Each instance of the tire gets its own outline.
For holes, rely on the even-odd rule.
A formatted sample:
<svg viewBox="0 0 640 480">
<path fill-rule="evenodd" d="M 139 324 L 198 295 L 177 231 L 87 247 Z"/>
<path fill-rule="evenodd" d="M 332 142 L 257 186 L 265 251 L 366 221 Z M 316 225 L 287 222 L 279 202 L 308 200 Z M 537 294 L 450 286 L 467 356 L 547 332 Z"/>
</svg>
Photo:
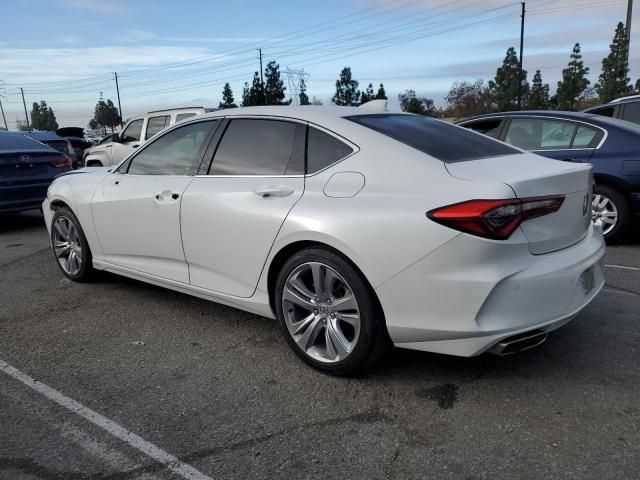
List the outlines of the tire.
<svg viewBox="0 0 640 480">
<path fill-rule="evenodd" d="M 78 282 L 84 282 L 90 280 L 94 274 L 94 270 L 92 264 L 92 255 L 87 241 L 79 221 L 70 209 L 66 207 L 61 207 L 56 210 L 52 218 L 51 229 L 51 243 L 54 256 L 59 267 L 64 275 L 71 280 Z"/>
<path fill-rule="evenodd" d="M 614 243 L 620 241 L 624 236 L 629 227 L 631 220 L 630 208 L 625 198 L 621 193 L 607 185 L 599 185 L 594 185 L 592 208 L 592 218 L 594 223 L 603 229 L 605 240 L 609 243 Z M 612 227 L 610 222 L 612 219 L 615 221 Z"/>
<path fill-rule="evenodd" d="M 301 250 L 292 256 L 283 266 L 277 278 L 274 290 L 276 313 L 284 335 L 293 351 L 305 362 L 315 368 L 329 374 L 342 376 L 359 374 L 375 363 L 389 347 L 390 343 L 382 310 L 372 289 L 361 273 L 345 258 L 327 249 L 313 247 Z M 314 277 L 319 279 L 317 283 L 328 288 L 315 289 Z"/>
</svg>

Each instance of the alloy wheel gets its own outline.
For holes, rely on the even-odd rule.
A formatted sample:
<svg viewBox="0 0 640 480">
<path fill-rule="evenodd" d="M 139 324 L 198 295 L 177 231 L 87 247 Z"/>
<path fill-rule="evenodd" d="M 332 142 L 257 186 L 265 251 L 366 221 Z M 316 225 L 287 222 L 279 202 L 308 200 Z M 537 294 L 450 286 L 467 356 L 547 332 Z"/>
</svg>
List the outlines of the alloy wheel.
<svg viewBox="0 0 640 480">
<path fill-rule="evenodd" d="M 605 235 L 614 229 L 618 221 L 618 212 L 617 208 L 611 199 L 601 194 L 594 194 L 592 201 L 592 220 L 594 224 L 600 227 Z"/>
<path fill-rule="evenodd" d="M 313 359 L 325 363 L 335 363 L 343 360 L 352 353 L 358 341 L 361 325 L 360 311 L 354 292 L 347 282 L 338 272 L 328 265 L 317 262 L 307 262 L 296 267 L 290 274 L 285 283 L 281 300 L 285 323 L 291 336 L 301 350 Z"/>
<path fill-rule="evenodd" d="M 82 267 L 83 257 L 83 253 L 78 230 L 70 219 L 64 216 L 59 216 L 55 221 L 53 225 L 53 239 L 55 255 L 62 269 L 68 274 L 73 275 L 77 275 Z"/>
</svg>

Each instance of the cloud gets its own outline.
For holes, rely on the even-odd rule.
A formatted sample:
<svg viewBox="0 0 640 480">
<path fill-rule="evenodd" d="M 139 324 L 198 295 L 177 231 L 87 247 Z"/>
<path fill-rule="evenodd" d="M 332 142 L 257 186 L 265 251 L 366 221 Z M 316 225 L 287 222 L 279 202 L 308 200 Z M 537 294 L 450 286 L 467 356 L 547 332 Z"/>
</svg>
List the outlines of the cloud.
<svg viewBox="0 0 640 480">
<path fill-rule="evenodd" d="M 129 7 L 126 5 L 117 1 L 111 0 L 64 0 L 64 2 L 67 6 L 79 9 L 112 15 L 122 15 L 129 12 Z"/>
<path fill-rule="evenodd" d="M 148 41 L 155 38 L 156 36 L 153 32 L 137 29 L 131 29 L 133 30 L 128 30 L 114 39 L 117 42 L 134 43 L 139 42 L 143 42 Z"/>
</svg>

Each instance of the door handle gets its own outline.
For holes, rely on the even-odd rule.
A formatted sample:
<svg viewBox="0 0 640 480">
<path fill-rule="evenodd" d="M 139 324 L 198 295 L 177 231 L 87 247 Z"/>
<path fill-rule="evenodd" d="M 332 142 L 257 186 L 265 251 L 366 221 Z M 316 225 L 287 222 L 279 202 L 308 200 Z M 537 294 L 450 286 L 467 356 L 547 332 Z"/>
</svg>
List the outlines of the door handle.
<svg viewBox="0 0 640 480">
<path fill-rule="evenodd" d="M 176 200 L 180 197 L 179 193 L 172 192 L 169 190 L 165 190 L 163 191 L 158 193 L 154 195 L 155 200 L 159 202 L 162 202 L 169 197 L 171 197 L 171 199 Z"/>
<path fill-rule="evenodd" d="M 258 188 L 253 191 L 256 195 L 263 198 L 284 197 L 291 195 L 294 191 L 294 189 L 290 187 L 281 185 L 272 185 Z"/>
</svg>

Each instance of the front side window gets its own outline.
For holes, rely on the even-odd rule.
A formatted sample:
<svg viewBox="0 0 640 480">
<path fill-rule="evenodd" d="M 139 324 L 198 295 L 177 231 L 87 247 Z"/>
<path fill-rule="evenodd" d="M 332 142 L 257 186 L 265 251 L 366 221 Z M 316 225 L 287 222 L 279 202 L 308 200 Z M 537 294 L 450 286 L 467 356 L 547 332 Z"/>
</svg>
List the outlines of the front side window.
<svg viewBox="0 0 640 480">
<path fill-rule="evenodd" d="M 296 138 L 304 137 L 304 126 L 287 121 L 255 119 L 235 119 L 230 121 L 216 151 L 209 174 L 214 175 L 287 175 L 304 173 L 304 157 L 297 146 Z"/>
<path fill-rule="evenodd" d="M 623 119 L 635 123 L 640 123 L 640 102 L 633 102 L 624 104 Z"/>
<path fill-rule="evenodd" d="M 160 116 L 152 117 L 148 118 L 145 138 L 149 139 L 169 125 L 170 121 L 170 116 L 166 115 L 167 116 Z"/>
<path fill-rule="evenodd" d="M 517 154 L 521 152 L 493 139 L 479 135 L 464 128 L 452 125 L 441 121 L 416 115 L 402 114 L 370 114 L 350 116 L 345 118 L 403 143 L 437 159 L 447 163 L 465 161 L 504 155 Z"/>
<path fill-rule="evenodd" d="M 509 126 L 505 140 L 508 143 L 523 149 L 528 150 L 570 149 L 574 133 L 576 126 L 569 122 L 536 118 L 513 118 Z"/>
<path fill-rule="evenodd" d="M 121 137 L 121 141 L 124 143 L 128 142 L 139 141 L 141 137 L 142 128 L 143 124 L 143 119 L 138 119 L 140 120 L 135 120 L 130 123 L 122 133 Z"/>
<path fill-rule="evenodd" d="M 112 143 L 113 139 L 113 135 L 108 135 L 108 136 L 102 139 L 98 144 L 100 145 L 104 145 Z"/>
<path fill-rule="evenodd" d="M 485 120 L 481 120 L 467 123 L 461 126 L 496 139 L 499 138 L 500 128 L 502 121 L 501 119 L 489 119 Z"/>
<path fill-rule="evenodd" d="M 196 160 L 200 158 L 201 150 L 204 146 L 204 142 L 217 120 L 189 124 L 173 130 L 151 142 L 138 154 L 132 159 L 128 169 L 128 174 L 141 175 L 189 175 Z"/>
<path fill-rule="evenodd" d="M 353 149 L 342 141 L 315 128 L 310 127 L 308 133 L 307 160 L 307 173 L 311 174 L 323 169 L 349 155 L 353 152 Z"/>
</svg>

